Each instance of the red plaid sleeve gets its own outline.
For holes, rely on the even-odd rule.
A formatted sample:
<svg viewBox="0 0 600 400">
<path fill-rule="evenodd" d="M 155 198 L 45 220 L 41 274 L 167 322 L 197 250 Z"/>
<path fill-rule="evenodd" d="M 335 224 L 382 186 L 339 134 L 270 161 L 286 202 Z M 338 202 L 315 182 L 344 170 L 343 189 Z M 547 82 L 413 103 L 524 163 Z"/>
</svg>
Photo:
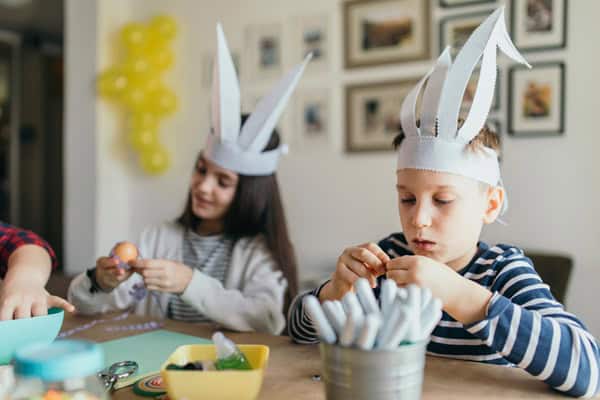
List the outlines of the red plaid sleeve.
<svg viewBox="0 0 600 400">
<path fill-rule="evenodd" d="M 28 244 L 33 244 L 44 248 L 50 255 L 52 262 L 52 268 L 55 268 L 57 264 L 56 256 L 54 251 L 47 242 L 33 232 L 17 228 L 8 224 L 0 222 L 0 278 L 3 279 L 6 274 L 8 265 L 8 260 L 11 254 L 19 247 Z"/>
</svg>

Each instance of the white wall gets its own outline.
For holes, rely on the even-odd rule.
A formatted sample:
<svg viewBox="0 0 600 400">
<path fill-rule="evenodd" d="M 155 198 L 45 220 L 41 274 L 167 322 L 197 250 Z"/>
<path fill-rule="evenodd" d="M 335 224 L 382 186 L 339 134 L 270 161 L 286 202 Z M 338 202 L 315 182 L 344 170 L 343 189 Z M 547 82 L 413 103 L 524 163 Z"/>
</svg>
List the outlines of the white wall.
<svg viewBox="0 0 600 400">
<path fill-rule="evenodd" d="M 180 24 L 179 40 L 176 44 L 177 66 L 168 78 L 181 99 L 181 111 L 165 123 L 162 135 L 175 155 L 172 169 L 162 178 L 148 178 L 136 170 L 127 150 L 113 144 L 119 142 L 119 117 L 106 105 L 98 105 L 97 141 L 96 232 L 94 253 L 76 247 L 69 231 L 87 229 L 72 221 L 67 227 L 67 254 L 79 254 L 67 259 L 69 272 L 84 267 L 69 261 L 89 257 L 86 267 L 97 255 L 107 253 L 112 243 L 126 237 L 135 237 L 146 224 L 174 217 L 182 207 L 193 160 L 201 146 L 208 127 L 209 91 L 203 84 L 204 55 L 214 49 L 214 26 L 217 19 L 223 23 L 232 49 L 243 49 L 246 25 L 253 23 L 284 22 L 283 43 L 291 43 L 293 17 L 326 14 L 330 16 L 333 47 L 331 71 L 315 76 L 307 75 L 300 84 L 304 88 L 330 86 L 332 98 L 331 131 L 333 140 L 330 147 L 290 155 L 283 160 L 279 175 L 290 226 L 304 279 L 324 275 L 324 268 L 331 268 L 341 250 L 348 245 L 380 238 L 387 233 L 400 229 L 395 205 L 394 154 L 347 155 L 343 151 L 343 84 L 418 76 L 426 71 L 427 62 L 346 72 L 342 67 L 341 4 L 340 0 L 230 0 L 212 1 L 104 0 L 99 3 L 98 40 L 100 44 L 98 66 L 101 70 L 111 61 L 107 42 L 123 22 L 147 18 L 159 13 L 170 13 Z M 576 263 L 568 300 L 569 308 L 584 319 L 596 335 L 600 335 L 600 317 L 593 309 L 591 293 L 600 275 L 596 267 L 595 246 L 600 238 L 600 210 L 599 161 L 595 154 L 600 145 L 600 137 L 594 130 L 598 85 L 595 78 L 599 60 L 591 40 L 600 34 L 600 27 L 594 17 L 600 12 L 600 3 L 595 0 L 577 0 L 569 3 L 568 50 L 558 53 L 526 55 L 532 61 L 547 59 L 567 59 L 567 105 L 566 134 L 558 138 L 524 139 L 505 138 L 504 177 L 511 201 L 507 227 L 496 225 L 487 230 L 484 236 L 488 241 L 509 242 L 525 247 L 572 254 Z M 269 83 L 252 83 L 244 76 L 242 67 L 242 93 L 264 92 Z M 288 112 L 281 123 L 284 134 L 293 144 L 294 116 Z M 287 68 L 299 61 L 292 47 L 285 47 L 283 57 Z M 507 73 L 503 71 L 503 107 L 506 111 Z M 433 49 L 437 49 L 437 25 L 433 24 Z"/>
</svg>

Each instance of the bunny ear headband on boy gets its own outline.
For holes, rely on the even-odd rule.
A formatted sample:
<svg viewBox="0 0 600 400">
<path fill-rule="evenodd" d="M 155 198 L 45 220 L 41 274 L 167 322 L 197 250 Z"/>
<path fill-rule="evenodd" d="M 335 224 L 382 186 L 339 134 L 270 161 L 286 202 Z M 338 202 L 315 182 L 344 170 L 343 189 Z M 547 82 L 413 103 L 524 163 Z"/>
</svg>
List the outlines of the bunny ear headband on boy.
<svg viewBox="0 0 600 400">
<path fill-rule="evenodd" d="M 241 121 L 240 88 L 234 65 L 221 24 L 217 24 L 217 56 L 214 63 L 213 74 L 212 101 L 212 128 L 207 138 L 204 154 L 207 158 L 224 168 L 246 175 L 269 175 L 275 173 L 280 155 L 287 153 L 287 145 L 280 145 L 273 150 L 263 151 L 269 140 L 276 124 L 312 55 L 308 55 L 302 63 L 297 66 L 281 79 L 268 95 L 261 99 L 254 111 L 245 122 L 240 132 Z"/>
<path fill-rule="evenodd" d="M 471 35 L 452 63 L 449 48 L 445 49 L 431 70 L 422 78 L 405 99 L 402 105 L 400 115 L 401 124 L 405 137 L 399 149 L 397 169 L 412 168 L 451 173 L 471 178 L 494 186 L 501 185 L 501 179 L 497 152 L 487 147 L 478 152 L 467 151 L 466 147 L 484 126 L 493 100 L 497 72 L 496 55 L 496 47 L 513 60 L 526 66 L 531 67 L 514 46 L 507 32 L 504 17 L 504 7 L 501 7 L 488 17 Z M 481 63 L 479 77 L 472 105 L 462 126 L 458 128 L 458 121 L 462 100 L 469 80 L 480 59 Z M 416 115 L 417 101 L 422 91 L 420 119 Z"/>
</svg>

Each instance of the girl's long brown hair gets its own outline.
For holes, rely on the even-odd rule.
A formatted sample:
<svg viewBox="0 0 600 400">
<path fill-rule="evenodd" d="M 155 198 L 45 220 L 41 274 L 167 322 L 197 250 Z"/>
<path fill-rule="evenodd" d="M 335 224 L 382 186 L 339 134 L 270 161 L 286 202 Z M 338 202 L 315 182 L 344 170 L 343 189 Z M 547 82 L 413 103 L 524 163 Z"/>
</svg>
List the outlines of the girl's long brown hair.
<svg viewBox="0 0 600 400">
<path fill-rule="evenodd" d="M 274 258 L 278 267 L 288 282 L 284 310 L 285 314 L 291 301 L 298 293 L 297 265 L 294 250 L 288 232 L 285 214 L 276 176 L 276 173 L 265 176 L 252 176 L 239 174 L 239 178 L 235 196 L 224 218 L 224 234 L 232 235 L 235 239 L 261 234 L 265 237 L 266 243 Z M 176 221 L 185 228 L 195 231 L 202 220 L 193 213 L 192 207 L 191 190 L 184 209 Z M 275 129 L 268 143 L 263 152 L 277 148 L 280 142 L 279 135 Z M 242 115 L 242 125 L 248 116 Z"/>
</svg>

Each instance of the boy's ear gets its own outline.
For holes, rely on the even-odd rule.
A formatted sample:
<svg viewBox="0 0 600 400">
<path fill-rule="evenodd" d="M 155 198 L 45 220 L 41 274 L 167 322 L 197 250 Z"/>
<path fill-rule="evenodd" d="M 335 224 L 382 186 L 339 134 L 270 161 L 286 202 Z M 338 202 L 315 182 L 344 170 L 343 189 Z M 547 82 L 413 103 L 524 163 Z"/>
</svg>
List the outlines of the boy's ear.
<svg viewBox="0 0 600 400">
<path fill-rule="evenodd" d="M 497 186 L 491 186 L 487 188 L 486 195 L 486 209 L 483 218 L 483 222 L 486 224 L 490 224 L 494 222 L 498 217 L 502 209 L 503 204 L 505 199 L 505 191 L 503 187 Z"/>
</svg>

